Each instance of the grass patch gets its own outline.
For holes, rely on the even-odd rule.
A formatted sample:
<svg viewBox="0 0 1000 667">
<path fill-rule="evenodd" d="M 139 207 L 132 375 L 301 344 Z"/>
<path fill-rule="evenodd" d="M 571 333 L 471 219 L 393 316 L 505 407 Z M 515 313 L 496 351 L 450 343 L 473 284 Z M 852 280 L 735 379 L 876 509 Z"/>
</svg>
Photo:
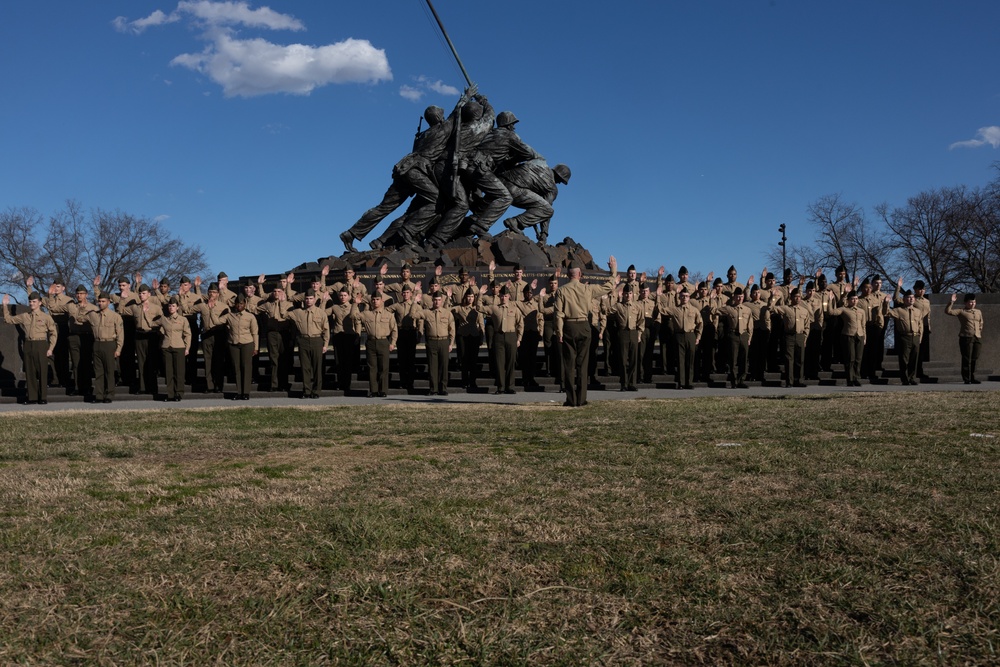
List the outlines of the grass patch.
<svg viewBox="0 0 1000 667">
<path fill-rule="evenodd" d="M 1000 434 L 994 393 L 921 394 L 933 411 L 913 411 L 912 396 L 891 394 L 788 398 L 720 398 L 600 402 L 573 412 L 544 405 L 498 406 L 271 408 L 143 412 L 143 439 L 134 439 L 135 414 L 8 414 L 2 418 L 9 436 L 0 448 L 0 662 L 9 663 L 440 664 L 988 664 L 1000 661 L 1000 541 L 997 523 L 1000 440 L 971 434 Z"/>
</svg>

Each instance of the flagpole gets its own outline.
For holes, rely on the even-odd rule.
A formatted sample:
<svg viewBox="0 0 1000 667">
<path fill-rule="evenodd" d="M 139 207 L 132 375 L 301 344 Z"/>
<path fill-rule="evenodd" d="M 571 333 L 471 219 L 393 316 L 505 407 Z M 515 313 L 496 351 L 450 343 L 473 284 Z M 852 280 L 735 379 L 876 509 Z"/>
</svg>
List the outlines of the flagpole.
<svg viewBox="0 0 1000 667">
<path fill-rule="evenodd" d="M 472 81 L 465 68 L 458 54 L 456 49 L 449 36 L 443 24 L 443 23 L 430 0 L 425 0 L 436 21 L 461 70 L 466 81 L 470 88 L 473 84 Z"/>
</svg>

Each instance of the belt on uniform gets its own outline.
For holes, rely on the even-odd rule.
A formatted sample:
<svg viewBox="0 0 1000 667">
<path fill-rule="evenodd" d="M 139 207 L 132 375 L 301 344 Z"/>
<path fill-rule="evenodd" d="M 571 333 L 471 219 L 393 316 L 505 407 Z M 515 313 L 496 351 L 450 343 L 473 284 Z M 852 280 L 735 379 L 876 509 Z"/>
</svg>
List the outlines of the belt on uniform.
<svg viewBox="0 0 1000 667">
<path fill-rule="evenodd" d="M 449 340 L 449 337 L 445 336 L 446 337 L 428 337 L 428 340 Z"/>
<path fill-rule="evenodd" d="M 563 318 L 564 323 L 565 322 L 576 322 L 587 321 L 588 318 L 584 317 L 580 317 L 582 318 Z"/>
<path fill-rule="evenodd" d="M 98 338 L 97 337 L 96 342 L 112 342 L 116 343 L 118 339 L 102 339 Z"/>
</svg>

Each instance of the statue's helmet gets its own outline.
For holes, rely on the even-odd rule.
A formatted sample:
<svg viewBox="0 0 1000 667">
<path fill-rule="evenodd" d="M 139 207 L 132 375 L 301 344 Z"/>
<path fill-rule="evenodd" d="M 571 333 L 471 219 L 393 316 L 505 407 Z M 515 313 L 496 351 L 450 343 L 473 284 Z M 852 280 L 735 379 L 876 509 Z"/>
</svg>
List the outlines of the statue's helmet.
<svg viewBox="0 0 1000 667">
<path fill-rule="evenodd" d="M 509 127 L 519 122 L 519 120 L 511 111 L 502 111 L 497 115 L 496 122 L 498 127 Z"/>
<path fill-rule="evenodd" d="M 571 170 L 566 164 L 557 164 L 553 169 L 553 171 L 557 177 L 557 181 L 568 185 L 571 175 Z"/>
<path fill-rule="evenodd" d="M 469 122 L 481 119 L 483 115 L 483 108 L 477 101 L 468 101 L 462 108 L 461 116 L 463 121 Z"/>
<path fill-rule="evenodd" d="M 440 107 L 434 105 L 426 107 L 424 114 L 424 118 L 430 126 L 434 126 L 443 122 L 445 117 L 444 114 L 444 110 Z"/>
</svg>

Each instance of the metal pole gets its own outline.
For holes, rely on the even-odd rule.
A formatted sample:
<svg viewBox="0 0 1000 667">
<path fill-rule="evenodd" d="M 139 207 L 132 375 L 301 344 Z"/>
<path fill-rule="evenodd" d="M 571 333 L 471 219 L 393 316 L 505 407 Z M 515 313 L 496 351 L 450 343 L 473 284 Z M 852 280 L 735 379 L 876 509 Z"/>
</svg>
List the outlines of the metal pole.
<svg viewBox="0 0 1000 667">
<path fill-rule="evenodd" d="M 782 223 L 779 226 L 779 231 L 782 233 L 781 240 L 778 245 L 782 248 L 782 272 L 784 273 L 786 269 L 787 265 L 786 254 L 786 244 L 787 238 L 785 234 L 786 230 L 786 225 Z"/>
<path fill-rule="evenodd" d="M 442 22 L 431 1 L 432 0 L 426 0 L 427 4 L 431 11 L 458 64 L 468 85 L 471 87 L 473 85 L 472 81 L 467 72 Z"/>
</svg>

